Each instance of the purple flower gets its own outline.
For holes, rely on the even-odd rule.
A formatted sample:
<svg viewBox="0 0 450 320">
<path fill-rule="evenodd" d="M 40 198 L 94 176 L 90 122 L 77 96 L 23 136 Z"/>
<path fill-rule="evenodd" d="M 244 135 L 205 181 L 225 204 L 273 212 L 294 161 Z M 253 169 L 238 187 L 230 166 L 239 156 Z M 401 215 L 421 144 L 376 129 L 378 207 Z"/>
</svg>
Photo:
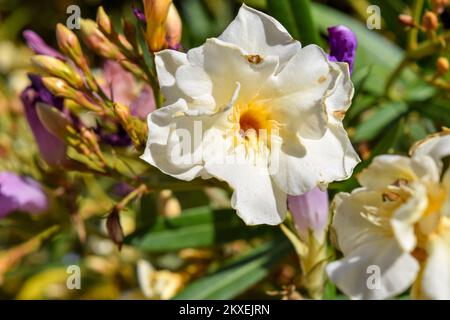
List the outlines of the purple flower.
<svg viewBox="0 0 450 320">
<path fill-rule="evenodd" d="M 113 100 L 125 106 L 129 106 L 131 114 L 145 120 L 149 113 L 155 110 L 155 105 L 156 105 L 152 89 L 149 85 L 143 85 L 141 89 L 136 93 L 136 89 L 138 86 L 132 74 L 123 69 L 120 64 L 112 60 L 108 60 L 104 62 L 103 71 L 103 75 L 106 83 L 101 87 Z"/>
<path fill-rule="evenodd" d="M 31 30 L 26 30 L 23 32 L 23 36 L 29 48 L 35 52 L 37 54 L 41 55 L 45 55 L 64 60 L 65 59 L 63 55 L 53 48 L 48 45 L 38 34 Z"/>
<path fill-rule="evenodd" d="M 333 61 L 345 62 L 349 64 L 349 69 L 352 73 L 356 53 L 357 45 L 357 39 L 355 34 L 348 27 L 341 25 L 328 27 L 329 38 L 328 43 L 329 41 L 330 52 L 329 59 Z"/>
<path fill-rule="evenodd" d="M 32 131 L 39 148 L 42 158 L 50 165 L 56 166 L 63 165 L 67 159 L 66 156 L 66 146 L 64 142 L 46 129 L 39 118 L 36 107 L 37 103 L 41 102 L 51 106 L 53 106 L 61 110 L 63 106 L 63 99 L 56 97 L 46 89 L 42 82 L 40 77 L 35 75 L 29 75 L 32 84 L 24 90 L 21 95 L 21 99 L 24 107 L 26 117 L 29 125 Z"/>
<path fill-rule="evenodd" d="M 308 235 L 310 229 L 317 240 L 323 239 L 324 233 L 327 227 L 328 223 L 329 206 L 328 195 L 326 191 L 324 192 L 317 187 L 302 195 L 296 196 L 288 196 L 288 207 L 292 214 L 298 232 L 300 237 L 303 241 L 308 242 Z"/>
<path fill-rule="evenodd" d="M 47 210 L 48 206 L 48 200 L 40 184 L 31 178 L 27 177 L 21 177 L 11 172 L 0 172 L 0 218 L 2 218 L 14 211 L 22 211 L 37 214 Z"/>
<path fill-rule="evenodd" d="M 120 147 L 125 147 L 130 146 L 132 142 L 130 138 L 124 129 L 118 124 L 116 125 L 117 129 L 114 133 L 106 132 L 99 124 L 97 127 L 94 131 L 98 136 L 103 143 L 113 146 Z"/>
<path fill-rule="evenodd" d="M 132 8 L 133 13 L 138 20 L 139 21 L 145 23 L 146 23 L 146 19 L 145 15 L 141 9 L 137 8 Z"/>
</svg>

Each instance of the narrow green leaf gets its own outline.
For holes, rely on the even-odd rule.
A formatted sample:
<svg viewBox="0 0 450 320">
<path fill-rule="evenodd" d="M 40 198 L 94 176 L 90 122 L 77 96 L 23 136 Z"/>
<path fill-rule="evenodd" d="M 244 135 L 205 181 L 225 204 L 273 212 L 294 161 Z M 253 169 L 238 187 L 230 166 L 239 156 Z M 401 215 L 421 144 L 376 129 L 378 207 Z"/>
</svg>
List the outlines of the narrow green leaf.
<svg viewBox="0 0 450 320">
<path fill-rule="evenodd" d="M 242 257 L 238 260 L 229 265 L 224 266 L 220 269 L 194 282 L 177 295 L 174 299 L 230 299 L 236 297 L 268 275 L 271 269 L 285 256 L 292 251 L 292 247 L 286 238 L 280 238 L 260 246 L 252 250 L 252 252 Z"/>
<path fill-rule="evenodd" d="M 310 44 L 314 44 L 321 45 L 321 40 L 319 30 L 314 21 L 311 6 L 311 0 L 290 0 L 292 11 L 297 27 L 298 32 L 303 46 Z"/>
<path fill-rule="evenodd" d="M 381 106 L 367 119 L 361 122 L 356 128 L 355 135 L 353 141 L 357 143 L 364 141 L 368 141 L 374 138 L 388 125 L 405 113 L 408 109 L 406 103 L 402 102 L 387 102 Z"/>
<path fill-rule="evenodd" d="M 293 38 L 298 39 L 299 35 L 296 24 L 290 4 L 289 0 L 267 0 L 267 8 L 268 12 L 282 24 L 289 32 Z"/>
<path fill-rule="evenodd" d="M 142 250 L 152 252 L 160 252 L 178 250 L 185 248 L 189 248 L 211 246 L 227 242 L 238 239 L 248 239 L 260 235 L 269 233 L 271 228 L 264 226 L 246 226 L 237 216 L 234 210 L 229 209 L 221 210 L 213 210 L 208 207 L 201 207 L 192 209 L 186 210 L 179 216 L 174 218 L 158 217 L 149 230 L 142 231 L 130 236 L 124 241 L 138 247 Z"/>
</svg>

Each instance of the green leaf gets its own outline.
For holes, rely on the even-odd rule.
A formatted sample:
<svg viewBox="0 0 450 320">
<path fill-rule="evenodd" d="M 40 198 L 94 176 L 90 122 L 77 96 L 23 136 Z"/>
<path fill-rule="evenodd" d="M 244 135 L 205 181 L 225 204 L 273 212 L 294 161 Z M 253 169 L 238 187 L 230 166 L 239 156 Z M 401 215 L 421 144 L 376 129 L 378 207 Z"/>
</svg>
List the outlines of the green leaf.
<svg viewBox="0 0 450 320">
<path fill-rule="evenodd" d="M 321 40 L 319 30 L 314 22 L 314 18 L 312 13 L 311 4 L 311 0 L 290 0 L 293 15 L 296 23 L 299 36 L 303 46 L 310 44 L 314 44 L 321 45 Z"/>
<path fill-rule="evenodd" d="M 438 99 L 433 99 L 435 100 L 424 102 L 424 103 L 414 107 L 414 109 L 420 113 L 421 115 L 431 119 L 436 122 L 437 127 L 444 126 L 449 126 L 450 122 L 450 106 L 448 100 Z"/>
<path fill-rule="evenodd" d="M 355 135 L 353 141 L 357 143 L 364 141 L 368 141 L 374 138 L 388 125 L 397 119 L 409 110 L 405 102 L 387 102 L 381 106 L 367 119 L 361 122 L 356 128 Z"/>
<path fill-rule="evenodd" d="M 281 238 L 262 245 L 254 249 L 248 254 L 212 273 L 192 283 L 174 298 L 179 300 L 186 299 L 230 299 L 237 296 L 267 276 L 272 268 L 285 256 L 292 251 L 292 247 L 286 238 Z"/>
<path fill-rule="evenodd" d="M 142 250 L 150 252 L 161 252 L 177 250 L 185 248 L 190 248 L 211 246 L 227 242 L 238 239 L 247 239 L 269 233 L 274 229 L 266 226 L 246 226 L 232 209 L 214 210 L 208 207 L 200 207 L 183 211 L 180 216 L 173 218 L 158 217 L 149 230 L 141 231 L 128 237 L 125 242 L 138 247 Z"/>
<path fill-rule="evenodd" d="M 299 36 L 298 31 L 289 0 L 267 0 L 267 6 L 268 12 L 275 18 L 288 30 L 292 37 L 297 39 Z"/>
</svg>

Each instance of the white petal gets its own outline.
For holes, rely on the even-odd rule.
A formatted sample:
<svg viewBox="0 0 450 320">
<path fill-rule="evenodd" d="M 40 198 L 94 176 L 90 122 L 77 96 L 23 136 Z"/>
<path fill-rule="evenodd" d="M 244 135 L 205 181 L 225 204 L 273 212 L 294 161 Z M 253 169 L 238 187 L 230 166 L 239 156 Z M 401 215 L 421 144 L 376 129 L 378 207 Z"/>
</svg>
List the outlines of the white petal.
<svg viewBox="0 0 450 320">
<path fill-rule="evenodd" d="M 346 179 L 351 176 L 353 169 L 360 160 L 357 154 L 354 150 L 348 137 L 343 127 L 331 126 L 319 140 L 302 138 L 295 141 L 284 139 L 279 153 L 273 152 L 271 162 L 278 170 L 273 174 L 273 178 L 276 183 L 282 190 L 291 195 L 297 195 L 305 193 L 320 184 L 323 185 L 334 181 Z"/>
<path fill-rule="evenodd" d="M 163 50 L 155 54 L 155 62 L 158 78 L 162 93 L 166 99 L 166 104 L 172 104 L 176 102 L 179 98 L 184 98 L 183 94 L 180 90 L 176 83 L 175 76 L 176 72 L 180 66 L 188 64 L 187 56 L 184 53 L 173 50 Z"/>
<path fill-rule="evenodd" d="M 263 57 L 271 55 L 280 57 L 280 66 L 283 66 L 295 53 L 301 46 L 299 42 L 294 40 L 283 26 L 275 19 L 257 10 L 251 8 L 243 4 L 237 16 L 220 36 L 219 39 L 226 42 L 232 43 L 243 49 L 248 54 L 257 54 Z"/>
<path fill-rule="evenodd" d="M 203 109 L 212 111 L 215 110 L 216 105 L 215 100 L 212 95 L 213 84 L 210 78 L 203 68 L 191 65 L 186 65 L 179 67 L 176 73 L 176 81 L 178 86 L 186 98 L 190 109 Z"/>
<path fill-rule="evenodd" d="M 324 103 L 329 90 L 336 90 L 334 85 L 342 72 L 338 69 L 332 67 L 326 55 L 321 48 L 315 45 L 309 45 L 298 51 L 294 57 L 288 62 L 283 70 L 278 74 L 270 79 L 261 90 L 258 100 L 270 106 L 274 114 L 279 118 L 279 122 L 283 123 L 283 129 L 288 132 L 296 133 L 305 138 L 319 138 L 323 136 L 327 126 L 327 117 Z M 346 91 L 343 81 L 339 81 L 338 85 L 343 87 L 341 91 Z"/>
<path fill-rule="evenodd" d="M 450 154 L 450 129 L 445 129 L 445 130 L 436 134 L 432 135 L 417 143 L 411 149 L 412 156 L 415 157 L 425 155 L 432 157 L 435 161 L 441 172 L 443 166 L 442 159 Z"/>
<path fill-rule="evenodd" d="M 229 161 L 217 161 L 205 155 L 206 162 L 205 169 L 208 173 L 222 181 L 226 181 L 234 190 L 232 198 L 232 206 L 247 225 L 254 225 L 263 224 L 276 225 L 281 223 L 284 219 L 287 212 L 287 195 L 272 182 L 269 172 L 266 159 L 251 160 L 245 156 L 245 151 L 238 147 L 231 156 Z M 222 140 L 221 144 L 217 139 L 215 145 L 209 144 L 210 148 L 215 148 L 215 150 L 205 150 L 205 153 L 213 153 L 216 155 L 225 150 L 230 150 L 229 147 L 233 142 L 230 140 Z"/>
<path fill-rule="evenodd" d="M 353 299 L 384 299 L 396 296 L 406 290 L 413 282 L 419 270 L 419 266 L 416 260 L 408 253 L 403 252 L 394 239 L 380 237 L 379 239 L 364 244 L 359 247 L 340 260 L 333 262 L 328 265 L 326 270 L 331 281 L 335 283 L 340 290 Z"/>
<path fill-rule="evenodd" d="M 417 177 L 414 171 L 411 167 L 411 159 L 407 157 L 395 155 L 382 155 L 374 158 L 370 166 L 362 171 L 358 176 L 358 180 L 361 185 L 371 189 L 383 189 L 400 179 L 404 179 L 410 181 L 415 180 Z"/>
<path fill-rule="evenodd" d="M 410 198 L 394 212 L 391 221 L 391 226 L 398 242 L 403 249 L 408 252 L 412 252 L 415 247 L 416 247 L 417 241 L 415 234 L 415 225 L 422 216 L 428 205 L 427 190 L 423 185 L 418 184 L 411 186 L 414 191 Z"/>
<path fill-rule="evenodd" d="M 238 102 L 247 103 L 255 96 L 257 95 L 260 89 L 272 74 L 274 74 L 278 66 L 278 57 L 272 56 L 267 56 L 257 63 L 252 63 L 242 50 L 236 46 L 214 38 L 208 39 L 203 47 L 203 51 L 204 59 L 202 67 L 210 78 L 213 84 L 212 93 L 216 101 L 216 107 L 220 108 L 229 101 L 236 87 L 236 83 L 241 84 L 241 90 L 239 96 Z"/>
<path fill-rule="evenodd" d="M 394 296 L 407 289 L 413 282 L 419 269 L 418 262 L 408 253 L 403 251 L 389 230 L 389 226 L 384 227 L 365 218 L 370 208 L 380 207 L 382 200 L 378 192 L 370 192 L 361 187 L 353 191 L 351 195 L 342 193 L 338 194 L 335 199 L 335 214 L 332 226 L 337 237 L 338 246 L 344 254 L 344 258 L 328 265 L 327 272 L 331 280 L 346 294 L 355 299 L 383 299 Z M 374 274 L 379 270 L 379 275 Z"/>
<path fill-rule="evenodd" d="M 354 87 L 350 75 L 348 63 L 332 62 L 333 68 L 336 68 L 340 70 L 337 77 L 334 82 L 334 87 L 327 94 L 327 96 L 324 100 L 325 109 L 328 115 L 328 120 L 332 123 L 341 123 L 346 111 L 350 107 L 352 99 L 354 92 Z"/>
<path fill-rule="evenodd" d="M 434 235 L 430 238 L 427 250 L 428 256 L 421 279 L 422 288 L 421 289 L 422 298 L 431 299 L 441 299 L 450 300 L 450 226 L 448 223 L 446 230 L 440 234 Z"/>
<path fill-rule="evenodd" d="M 185 101 L 180 99 L 174 104 L 157 110 L 151 113 L 148 117 L 149 136 L 144 154 L 140 158 L 155 166 L 165 173 L 182 180 L 191 180 L 198 176 L 205 176 L 205 172 L 203 172 L 202 145 L 202 130 L 207 130 L 211 122 L 214 123 L 221 114 L 207 114 L 189 110 Z"/>
</svg>

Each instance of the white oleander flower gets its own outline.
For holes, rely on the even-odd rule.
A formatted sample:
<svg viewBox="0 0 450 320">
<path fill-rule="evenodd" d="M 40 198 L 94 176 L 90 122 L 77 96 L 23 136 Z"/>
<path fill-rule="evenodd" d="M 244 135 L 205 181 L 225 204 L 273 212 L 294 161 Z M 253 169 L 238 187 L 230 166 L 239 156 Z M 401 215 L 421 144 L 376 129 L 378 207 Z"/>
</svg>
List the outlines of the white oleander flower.
<svg viewBox="0 0 450 320">
<path fill-rule="evenodd" d="M 179 179 L 190 180 L 200 176 L 205 179 L 213 177 L 226 182 L 234 189 L 232 204 L 241 218 L 248 224 L 278 224 L 282 222 L 287 211 L 286 196 L 303 194 L 317 186 L 326 186 L 329 182 L 348 178 L 359 159 L 350 142 L 341 121 L 351 102 L 354 91 L 347 63 L 330 62 L 322 49 L 313 44 L 301 49 L 301 44 L 293 39 L 278 21 L 263 13 L 243 5 L 237 17 L 219 37 L 208 39 L 204 45 L 190 50 L 187 54 L 171 50 L 164 50 L 156 54 L 155 62 L 161 88 L 166 100 L 165 105 L 148 116 L 149 136 L 143 159 L 168 174 Z M 194 144 L 192 148 L 184 146 L 187 139 Z"/>
<path fill-rule="evenodd" d="M 334 200 L 335 214 L 332 226 L 334 230 L 338 246 L 345 257 L 328 265 L 327 271 L 331 280 L 346 294 L 355 299 L 383 299 L 392 297 L 405 291 L 412 285 L 411 296 L 416 299 L 450 299 L 450 169 L 445 169 L 442 159 L 450 155 L 450 131 L 447 129 L 416 144 L 411 150 L 411 157 L 392 155 L 377 156 L 371 165 L 360 174 L 359 181 L 362 186 L 351 193 L 339 193 Z"/>
</svg>

